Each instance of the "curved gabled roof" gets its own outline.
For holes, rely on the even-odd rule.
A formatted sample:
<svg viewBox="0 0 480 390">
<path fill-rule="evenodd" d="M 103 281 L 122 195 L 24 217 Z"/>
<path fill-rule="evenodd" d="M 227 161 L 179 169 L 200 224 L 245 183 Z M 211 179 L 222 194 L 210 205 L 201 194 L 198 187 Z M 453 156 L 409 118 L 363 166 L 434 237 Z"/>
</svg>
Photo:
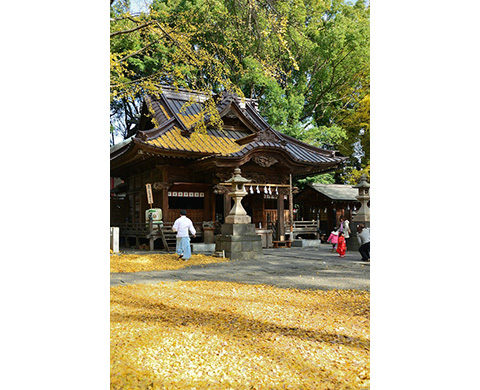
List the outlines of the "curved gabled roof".
<svg viewBox="0 0 480 390">
<path fill-rule="evenodd" d="M 336 156 L 335 152 L 318 148 L 281 133 L 273 129 L 260 114 L 256 108 L 255 101 L 250 99 L 241 99 L 236 95 L 229 93 L 214 97 L 217 101 L 216 108 L 224 121 L 230 123 L 221 130 L 208 127 L 210 116 L 205 111 L 205 101 L 211 97 L 194 91 L 178 90 L 162 87 L 162 94 L 156 97 L 152 96 L 146 97 L 143 113 L 149 108 L 159 127 L 139 130 L 133 140 L 136 145 L 148 147 L 150 153 L 157 151 L 159 155 L 168 155 L 172 154 L 189 158 L 212 158 L 224 160 L 244 160 L 257 151 L 267 151 L 278 152 L 297 164 L 318 165 L 321 170 L 334 168 L 346 160 L 346 157 Z M 205 121 L 207 130 L 203 132 L 194 130 L 199 121 Z M 141 123 L 149 123 L 143 117 Z"/>
</svg>

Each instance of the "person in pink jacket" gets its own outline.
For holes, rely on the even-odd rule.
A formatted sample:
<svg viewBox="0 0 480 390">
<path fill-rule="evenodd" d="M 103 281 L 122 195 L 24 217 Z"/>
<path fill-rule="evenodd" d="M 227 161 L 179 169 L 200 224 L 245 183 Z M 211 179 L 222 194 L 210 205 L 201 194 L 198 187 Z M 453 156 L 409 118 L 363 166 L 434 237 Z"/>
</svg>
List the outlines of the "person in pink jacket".
<svg viewBox="0 0 480 390">
<path fill-rule="evenodd" d="M 338 234 L 337 227 L 335 227 L 333 231 L 331 233 L 328 239 L 327 238 L 327 242 L 330 242 L 332 245 L 332 252 L 335 252 L 335 248 L 337 243 L 338 243 Z"/>
</svg>

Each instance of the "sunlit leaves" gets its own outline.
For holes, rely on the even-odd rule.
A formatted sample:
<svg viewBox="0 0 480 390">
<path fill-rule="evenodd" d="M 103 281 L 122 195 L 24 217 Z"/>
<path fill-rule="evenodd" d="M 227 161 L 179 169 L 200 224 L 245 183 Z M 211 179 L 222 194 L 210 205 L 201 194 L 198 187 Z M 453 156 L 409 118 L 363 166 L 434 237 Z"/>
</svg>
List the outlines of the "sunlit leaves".
<svg viewBox="0 0 480 390">
<path fill-rule="evenodd" d="M 229 90 L 243 96 L 240 80 L 248 71 L 244 62 L 246 57 L 254 58 L 260 66 L 259 71 L 273 83 L 285 78 L 289 68 L 299 69 L 288 40 L 287 18 L 275 9 L 268 0 L 218 0 L 190 2 L 158 0 L 154 1 L 148 13 L 132 16 L 128 11 L 128 4 L 118 0 L 111 6 L 111 40 L 110 49 L 113 54 L 111 65 L 111 102 L 120 100 L 124 106 L 123 111 L 116 110 L 113 115 L 115 127 L 131 127 L 134 110 L 126 108 L 126 104 L 138 104 L 138 98 L 158 91 L 159 84 L 190 88 L 205 92 Z M 212 114 L 210 125 L 219 125 L 219 118 Z M 199 131 L 203 125 L 199 122 Z"/>
<path fill-rule="evenodd" d="M 137 388 L 142 389 L 152 388 L 281 389 L 369 389 L 369 293 L 358 291 L 307 291 L 219 282 L 178 282 L 111 288 L 111 389 Z"/>
<path fill-rule="evenodd" d="M 193 265 L 201 265 L 228 261 L 228 259 L 221 258 L 199 254 L 193 254 L 192 256 L 187 262 L 179 260 L 177 254 L 117 254 L 111 254 L 110 259 L 110 272 L 114 273 L 123 272 L 134 272 L 160 270 L 169 270 L 178 269 Z"/>
<path fill-rule="evenodd" d="M 214 0 L 202 1 L 154 0 L 148 14 L 130 16 L 126 7 L 117 6 L 118 0 L 112 6 L 111 33 L 134 30 L 127 34 L 114 35 L 111 39 L 111 52 L 116 54 L 111 63 L 112 121 L 115 131 L 121 128 L 124 136 L 131 135 L 140 111 L 127 107 L 131 105 L 139 106 L 142 96 L 157 92 L 159 84 L 189 88 L 208 93 L 219 93 L 225 90 L 236 92 L 241 96 L 258 99 L 258 109 L 273 128 L 309 143 L 312 138 L 307 134 L 313 129 L 331 128 L 334 134 L 340 126 L 347 131 L 348 137 L 329 138 L 329 132 L 321 131 L 320 135 L 327 135 L 317 143 L 334 143 L 331 147 L 352 158 L 348 164 L 361 168 L 356 163 L 354 146 L 361 142 L 365 156 L 361 164 L 362 169 L 369 161 L 368 134 L 362 135 L 352 129 L 365 124 L 364 115 L 355 115 L 355 111 L 364 111 L 362 100 L 369 88 L 369 29 L 370 9 L 362 0 L 354 2 L 343 0 L 328 2 L 313 0 L 272 1 L 268 0 Z M 206 107 L 205 115 L 211 115 L 211 126 L 221 126 L 220 118 Z M 204 121 L 199 121 L 195 130 L 204 131 Z M 347 113 L 349 123 L 342 121 Z"/>
</svg>

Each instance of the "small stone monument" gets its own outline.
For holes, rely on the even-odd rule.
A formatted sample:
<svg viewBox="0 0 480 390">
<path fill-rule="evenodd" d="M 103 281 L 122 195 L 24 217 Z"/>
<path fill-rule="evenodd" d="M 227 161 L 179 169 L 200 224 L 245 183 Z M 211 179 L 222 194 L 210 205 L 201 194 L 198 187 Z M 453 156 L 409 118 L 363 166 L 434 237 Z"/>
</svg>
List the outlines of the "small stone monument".
<svg viewBox="0 0 480 390">
<path fill-rule="evenodd" d="M 263 256 L 261 236 L 256 234 L 255 229 L 255 225 L 251 223 L 251 218 L 246 212 L 241 203 L 242 198 L 248 194 L 245 188 L 245 183 L 249 183 L 250 181 L 242 177 L 240 168 L 236 168 L 231 178 L 225 182 L 231 183 L 232 191 L 227 195 L 232 197 L 235 203 L 221 228 L 221 235 L 216 237 L 216 251 L 225 251 L 225 256 L 235 260 L 252 259 L 261 259 Z"/>
<path fill-rule="evenodd" d="M 352 220 L 353 220 L 350 226 L 351 232 L 351 236 L 347 243 L 347 250 L 358 250 L 360 246 L 358 242 L 357 233 L 357 227 L 359 224 L 363 224 L 367 227 L 370 227 L 370 209 L 368 206 L 368 202 L 370 199 L 369 191 L 370 185 L 367 181 L 367 177 L 365 175 L 361 175 L 360 182 L 352 188 L 358 188 L 359 194 L 356 198 L 358 199 L 361 205 L 357 213 L 353 216 Z"/>
</svg>

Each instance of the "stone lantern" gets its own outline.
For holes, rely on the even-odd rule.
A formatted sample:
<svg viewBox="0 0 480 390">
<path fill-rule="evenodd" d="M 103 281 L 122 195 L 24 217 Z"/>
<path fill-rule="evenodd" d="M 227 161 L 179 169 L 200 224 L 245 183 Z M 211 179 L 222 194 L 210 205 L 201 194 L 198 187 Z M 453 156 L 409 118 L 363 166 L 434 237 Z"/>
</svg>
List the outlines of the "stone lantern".
<svg viewBox="0 0 480 390">
<path fill-rule="evenodd" d="M 224 252 L 225 256 L 234 260 L 242 260 L 259 259 L 263 258 L 261 235 L 256 234 L 255 225 L 251 223 L 251 218 L 246 212 L 241 203 L 242 198 L 248 194 L 245 188 L 245 183 L 249 183 L 250 181 L 242 177 L 240 168 L 236 168 L 231 178 L 225 182 L 231 184 L 231 192 L 227 195 L 232 197 L 235 203 L 221 228 L 221 234 L 216 237 L 216 243 L 215 250 Z"/>
<path fill-rule="evenodd" d="M 242 198 L 248 194 L 245 188 L 245 184 L 251 182 L 251 181 L 245 178 L 240 175 L 241 171 L 240 168 L 236 168 L 233 175 L 231 179 L 227 180 L 226 183 L 231 183 L 232 191 L 227 195 L 232 197 L 235 203 L 225 220 L 225 223 L 234 224 L 247 224 L 251 223 L 251 217 L 247 215 L 247 214 L 241 202 Z"/>
<path fill-rule="evenodd" d="M 351 231 L 351 235 L 349 239 L 347 239 L 347 248 L 350 250 L 358 250 L 360 245 L 359 246 L 357 235 L 357 225 L 362 224 L 366 227 L 370 227 L 370 209 L 368 206 L 368 202 L 370 199 L 369 190 L 371 185 L 367 182 L 367 178 L 365 175 L 361 175 L 360 182 L 352 188 L 358 188 L 359 193 L 356 197 L 361 204 L 361 205 L 358 211 L 352 218 L 352 223 L 350 226 Z"/>
<path fill-rule="evenodd" d="M 368 206 L 368 202 L 370 199 L 369 191 L 370 185 L 367 181 L 366 175 L 361 175 L 360 182 L 352 188 L 358 188 L 359 194 L 356 198 L 358 199 L 361 204 L 360 208 L 356 214 L 353 219 L 357 224 L 362 223 L 368 228 L 370 224 L 370 209 Z"/>
</svg>

